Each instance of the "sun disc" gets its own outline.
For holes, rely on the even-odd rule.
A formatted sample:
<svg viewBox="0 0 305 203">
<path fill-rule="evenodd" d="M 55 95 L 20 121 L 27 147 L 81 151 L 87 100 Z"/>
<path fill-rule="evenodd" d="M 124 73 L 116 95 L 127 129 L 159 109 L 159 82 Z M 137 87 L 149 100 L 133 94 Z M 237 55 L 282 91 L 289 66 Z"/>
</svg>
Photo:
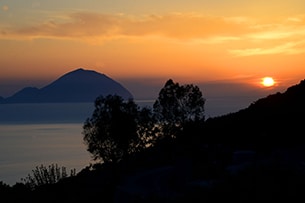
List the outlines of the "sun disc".
<svg viewBox="0 0 305 203">
<path fill-rule="evenodd" d="M 275 83 L 274 79 L 271 77 L 264 77 L 262 80 L 262 82 L 263 86 L 268 87 L 270 87 L 274 85 Z"/>
</svg>

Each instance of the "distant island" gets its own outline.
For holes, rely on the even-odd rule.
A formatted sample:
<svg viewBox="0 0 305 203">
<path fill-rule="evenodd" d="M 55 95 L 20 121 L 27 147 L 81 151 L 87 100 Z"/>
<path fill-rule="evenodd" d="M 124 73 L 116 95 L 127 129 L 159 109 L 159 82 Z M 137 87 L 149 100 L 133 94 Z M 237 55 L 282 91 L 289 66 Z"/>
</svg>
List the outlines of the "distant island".
<svg viewBox="0 0 305 203">
<path fill-rule="evenodd" d="M 33 87 L 26 87 L 16 93 L 10 97 L 6 98 L 0 97 L 0 103 L 56 103 L 93 102 L 97 97 L 102 95 L 105 96 L 111 94 L 115 94 L 120 96 L 125 99 L 133 98 L 133 95 L 122 85 L 116 81 L 105 75 L 92 70 L 85 70 L 82 68 L 80 68 L 65 74 L 53 82 L 46 86 L 40 89 Z"/>
</svg>

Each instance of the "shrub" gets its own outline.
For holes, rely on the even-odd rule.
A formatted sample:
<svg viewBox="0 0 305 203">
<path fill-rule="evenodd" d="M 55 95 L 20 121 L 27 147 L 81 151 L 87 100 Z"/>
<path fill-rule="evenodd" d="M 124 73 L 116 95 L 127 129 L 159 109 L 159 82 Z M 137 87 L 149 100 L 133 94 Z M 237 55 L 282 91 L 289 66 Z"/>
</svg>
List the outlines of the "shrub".
<svg viewBox="0 0 305 203">
<path fill-rule="evenodd" d="M 68 174 L 66 168 L 67 167 L 60 167 L 56 164 L 52 164 L 47 167 L 43 165 L 37 166 L 36 167 L 36 168 L 32 170 L 32 174 L 28 174 L 27 178 L 22 178 L 21 181 L 25 183 L 26 186 L 33 190 L 40 186 L 44 185 L 57 183 L 60 180 L 69 176 L 76 176 L 76 170 L 74 169 L 71 170 L 69 175 Z"/>
</svg>

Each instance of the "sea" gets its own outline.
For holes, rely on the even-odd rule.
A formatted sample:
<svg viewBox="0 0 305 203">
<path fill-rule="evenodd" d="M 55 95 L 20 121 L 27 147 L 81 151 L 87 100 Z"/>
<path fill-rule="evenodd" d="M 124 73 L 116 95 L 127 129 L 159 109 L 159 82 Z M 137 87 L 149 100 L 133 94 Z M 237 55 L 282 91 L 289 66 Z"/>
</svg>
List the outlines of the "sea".
<svg viewBox="0 0 305 203">
<path fill-rule="evenodd" d="M 52 164 L 56 164 L 60 167 L 65 167 L 68 172 L 74 168 L 77 173 L 94 162 L 83 141 L 82 127 L 87 118 L 90 118 L 94 109 L 94 103 L 41 103 L 33 104 L 0 104 L 0 181 L 11 186 L 22 181 L 22 179 L 32 174 L 32 170 L 42 165 L 47 167 Z M 207 117 L 211 117 L 237 110 L 242 107 L 234 102 L 222 102 L 222 100 L 213 100 L 214 105 L 207 105 L 206 110 Z M 136 102 L 141 107 L 152 107 L 154 100 L 137 100 Z"/>
<path fill-rule="evenodd" d="M 32 170 L 42 165 L 46 167 L 56 163 L 59 167 L 65 167 L 68 172 L 75 169 L 77 173 L 91 164 L 95 163 L 87 149 L 83 141 L 83 125 L 87 118 L 90 118 L 94 110 L 94 103 L 24 103 L 20 104 L 0 104 L 0 181 L 11 186 L 17 183 L 24 182 L 21 180 L 32 174 Z M 148 106 L 152 106 L 153 100 L 139 100 L 138 103 L 140 107 Z"/>
</svg>

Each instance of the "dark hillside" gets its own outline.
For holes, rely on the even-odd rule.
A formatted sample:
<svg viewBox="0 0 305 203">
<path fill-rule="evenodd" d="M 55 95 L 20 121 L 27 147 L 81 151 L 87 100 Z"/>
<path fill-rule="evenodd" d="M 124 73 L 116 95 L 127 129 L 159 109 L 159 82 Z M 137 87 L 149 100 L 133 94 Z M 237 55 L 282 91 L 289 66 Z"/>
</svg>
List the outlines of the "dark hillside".
<svg viewBox="0 0 305 203">
<path fill-rule="evenodd" d="M 278 142 L 292 143 L 296 143 L 301 140 L 304 133 L 305 113 L 305 82 L 303 79 L 300 83 L 289 88 L 283 93 L 277 93 L 258 100 L 254 102 L 247 108 L 234 113 L 209 119 L 206 121 L 205 128 L 211 138 L 220 139 L 226 142 L 244 142 L 248 143 L 263 142 L 269 141 L 274 143 Z"/>
</svg>

